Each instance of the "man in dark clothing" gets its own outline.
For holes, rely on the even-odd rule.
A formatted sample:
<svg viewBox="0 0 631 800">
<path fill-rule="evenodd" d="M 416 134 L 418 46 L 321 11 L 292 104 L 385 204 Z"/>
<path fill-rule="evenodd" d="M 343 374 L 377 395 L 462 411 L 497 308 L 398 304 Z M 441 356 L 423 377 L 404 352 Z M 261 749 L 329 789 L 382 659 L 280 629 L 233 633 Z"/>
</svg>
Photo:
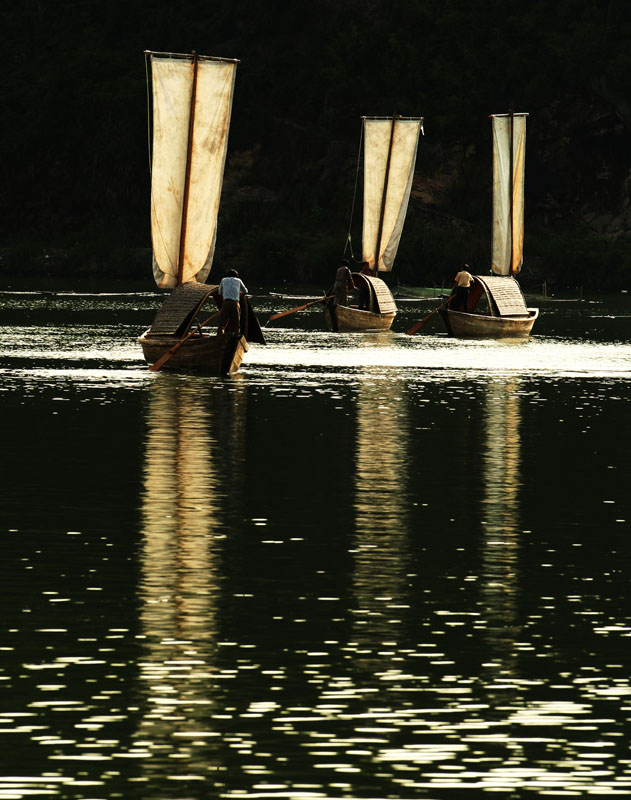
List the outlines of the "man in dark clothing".
<svg viewBox="0 0 631 800">
<path fill-rule="evenodd" d="M 348 266 L 348 260 L 343 260 L 339 268 L 337 269 L 335 279 L 333 291 L 334 296 L 334 300 L 337 305 L 342 305 L 346 306 L 348 303 L 348 289 L 356 289 L 353 279 L 352 274 Z"/>
</svg>

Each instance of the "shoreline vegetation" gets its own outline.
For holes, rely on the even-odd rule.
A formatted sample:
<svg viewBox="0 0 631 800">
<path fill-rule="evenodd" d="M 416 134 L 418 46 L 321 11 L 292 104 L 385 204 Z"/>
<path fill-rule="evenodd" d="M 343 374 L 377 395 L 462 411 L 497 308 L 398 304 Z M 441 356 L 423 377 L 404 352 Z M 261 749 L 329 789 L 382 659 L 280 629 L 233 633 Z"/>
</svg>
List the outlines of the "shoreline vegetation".
<svg viewBox="0 0 631 800">
<path fill-rule="evenodd" d="M 524 268 L 519 281 L 526 293 L 547 283 L 551 290 L 620 291 L 628 287 L 631 258 L 631 112 L 628 99 L 631 27 L 631 3 L 609 2 L 605 14 L 598 4 L 569 0 L 550 13 L 549 3 L 402 2 L 258 4 L 237 0 L 206 4 L 183 0 L 177 10 L 157 0 L 59 0 L 54 4 L 17 4 L 3 14 L 5 77 L 0 95 L 7 122 L 0 130 L 0 150 L 7 165 L 0 187 L 0 277 L 33 274 L 43 277 L 96 275 L 144 281 L 151 289 L 150 188 L 144 50 L 200 53 L 239 58 L 220 209 L 214 271 L 236 268 L 250 281 L 328 284 L 341 258 L 358 261 L 361 254 L 361 173 L 357 168 L 362 116 L 421 115 L 425 118 L 405 225 L 391 281 L 413 286 L 448 285 L 464 262 L 480 275 L 488 273 L 491 219 L 491 135 L 488 114 L 527 111 Z"/>
<path fill-rule="evenodd" d="M 526 255 L 523 270 L 517 277 L 524 293 L 542 296 L 586 291 L 605 292 L 622 292 L 629 288 L 628 271 L 631 243 L 621 239 L 613 241 L 592 240 L 567 236 L 539 242 L 539 253 L 530 260 Z M 37 283 L 68 279 L 94 280 L 103 284 L 108 281 L 132 281 L 150 291 L 155 288 L 151 270 L 152 255 L 150 247 L 118 248 L 106 253 L 100 245 L 92 248 L 89 240 L 69 248 L 49 248 L 28 244 L 0 249 L 0 276 L 4 283 L 24 279 Z M 285 253 L 282 266 L 275 270 L 249 256 L 240 258 L 234 253 L 223 254 L 218 246 L 208 283 L 218 282 L 229 268 L 234 267 L 251 283 L 304 285 L 330 282 L 342 257 L 348 258 L 349 254 L 334 253 L 332 246 L 327 258 L 315 263 L 296 257 L 292 268 L 289 254 Z M 477 265 L 472 258 L 456 258 L 453 253 L 434 253 L 431 258 L 414 259 L 409 247 L 402 242 L 401 252 L 393 272 L 381 275 L 395 294 L 403 294 L 403 287 L 431 287 L 449 291 L 455 274 L 464 262 L 475 274 L 490 274 L 490 265 L 481 258 Z M 357 266 L 350 258 L 352 270 Z M 465 241 L 459 249 L 465 252 Z"/>
<path fill-rule="evenodd" d="M 85 271 L 65 274 L 37 274 L 5 273 L 0 293 L 19 293 L 39 295 L 91 295 L 132 294 L 162 297 L 168 292 L 158 288 L 153 282 L 139 277 L 131 278 L 119 275 L 104 275 L 100 272 L 96 274 Z M 553 285 L 546 283 L 528 287 L 521 286 L 528 304 L 540 304 L 564 302 L 600 302 L 602 297 L 614 297 L 623 302 L 631 291 L 626 289 L 612 289 L 586 288 L 582 285 L 570 286 Z M 325 294 L 326 283 L 310 282 L 306 283 L 279 281 L 258 281 L 247 278 L 247 283 L 250 296 L 254 298 L 269 298 L 283 304 L 292 304 L 317 300 Z M 450 293 L 450 284 L 403 284 L 394 279 L 390 285 L 396 303 L 401 306 L 439 302 Z M 218 284 L 222 276 L 212 272 L 206 284 Z M 350 294 L 351 306 L 354 301 L 354 295 Z"/>
</svg>

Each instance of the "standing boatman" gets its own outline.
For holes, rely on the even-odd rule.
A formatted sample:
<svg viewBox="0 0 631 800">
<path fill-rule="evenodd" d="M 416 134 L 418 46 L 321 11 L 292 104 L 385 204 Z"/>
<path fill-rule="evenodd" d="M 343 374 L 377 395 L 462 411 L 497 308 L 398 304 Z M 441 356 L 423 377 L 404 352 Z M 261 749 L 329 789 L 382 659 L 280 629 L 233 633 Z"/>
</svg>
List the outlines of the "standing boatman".
<svg viewBox="0 0 631 800">
<path fill-rule="evenodd" d="M 468 312 L 470 288 L 473 281 L 473 276 L 466 269 L 470 266 L 466 263 L 463 268 L 457 273 L 454 280 L 455 288 L 455 300 L 453 310 Z"/>
<path fill-rule="evenodd" d="M 356 288 L 347 260 L 342 260 L 340 267 L 336 271 L 334 286 L 333 291 L 335 304 L 346 306 L 348 303 L 348 291 Z"/>
<path fill-rule="evenodd" d="M 235 335 L 239 335 L 240 331 L 240 302 L 241 296 L 247 294 L 247 289 L 239 277 L 236 269 L 230 269 L 219 284 L 218 293 L 222 298 L 222 303 L 217 333 L 222 334 L 227 333 Z"/>
</svg>

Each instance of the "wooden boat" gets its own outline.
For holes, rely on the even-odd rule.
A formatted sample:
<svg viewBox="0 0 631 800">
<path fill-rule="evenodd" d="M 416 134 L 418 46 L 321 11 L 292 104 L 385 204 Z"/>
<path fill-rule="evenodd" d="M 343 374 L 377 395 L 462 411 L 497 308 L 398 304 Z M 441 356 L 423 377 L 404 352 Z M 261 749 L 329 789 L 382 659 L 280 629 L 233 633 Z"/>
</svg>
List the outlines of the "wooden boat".
<svg viewBox="0 0 631 800">
<path fill-rule="evenodd" d="M 493 187 L 492 276 L 475 276 L 471 287 L 467 312 L 454 309 L 455 299 L 450 300 L 446 307 L 439 310 L 449 335 L 456 337 L 501 338 L 529 336 L 539 313 L 538 309 L 527 308 L 523 295 L 515 277 L 521 270 L 523 263 L 525 148 L 527 114 L 491 115 L 493 138 Z"/>
<path fill-rule="evenodd" d="M 219 375 L 230 375 L 237 372 L 248 349 L 248 340 L 263 343 L 264 338 L 257 319 L 246 296 L 241 298 L 241 329 L 239 334 L 218 334 L 205 332 L 201 326 L 182 344 L 164 364 L 163 369 Z M 138 340 L 141 345 L 145 359 L 150 365 L 157 362 L 188 335 L 204 306 L 212 301 L 211 313 L 221 306 L 221 298 L 218 294 L 218 286 L 211 286 L 191 281 L 175 287 L 163 304 L 150 327 Z"/>
<path fill-rule="evenodd" d="M 538 315 L 538 309 L 527 308 L 522 292 L 516 280 L 510 277 L 488 276 L 473 276 L 474 280 L 470 291 L 468 312 L 457 311 L 448 307 L 438 310 L 450 336 L 462 338 L 497 338 L 528 337 Z"/>
<path fill-rule="evenodd" d="M 363 283 L 367 291 L 369 299 L 369 308 L 365 310 L 354 306 L 345 306 L 336 304 L 332 298 L 325 303 L 325 314 L 329 328 L 335 332 L 349 332 L 389 330 L 396 315 L 397 309 L 394 299 L 386 283 L 379 278 L 359 273 L 352 273 L 355 284 L 358 288 Z"/>
<path fill-rule="evenodd" d="M 333 301 L 327 301 L 325 308 L 327 323 L 333 331 L 359 331 L 388 330 L 397 312 L 396 303 L 387 285 L 378 275 L 392 270 L 403 228 L 412 184 L 420 134 L 423 129 L 423 117 L 362 117 L 363 160 L 364 166 L 362 248 L 362 262 L 368 265 L 371 274 L 354 273 L 353 277 L 357 288 L 367 283 L 369 309 L 364 310 L 357 307 L 336 305 Z"/>
<path fill-rule="evenodd" d="M 151 81 L 152 152 L 151 157 L 151 220 L 154 278 L 159 288 L 171 290 L 150 327 L 138 339 L 146 361 L 153 365 L 168 355 L 163 368 L 211 374 L 232 374 L 238 371 L 250 341 L 264 343 L 262 332 L 247 298 L 241 299 L 240 332 L 232 334 L 214 334 L 202 329 L 210 319 L 200 320 L 198 316 L 207 302 L 214 301 L 215 307 L 222 307 L 218 287 L 206 285 L 214 255 L 217 220 L 226 153 L 237 60 L 201 56 L 148 52 L 147 74 Z"/>
</svg>

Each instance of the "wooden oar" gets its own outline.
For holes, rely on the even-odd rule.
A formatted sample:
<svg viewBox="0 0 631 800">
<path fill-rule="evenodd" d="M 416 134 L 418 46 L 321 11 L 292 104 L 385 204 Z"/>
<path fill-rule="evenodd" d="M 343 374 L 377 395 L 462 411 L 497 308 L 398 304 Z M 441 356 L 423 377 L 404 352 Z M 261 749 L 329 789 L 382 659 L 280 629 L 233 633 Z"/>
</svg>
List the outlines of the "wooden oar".
<svg viewBox="0 0 631 800">
<path fill-rule="evenodd" d="M 329 295 L 318 299 L 297 307 L 281 312 L 274 314 L 269 318 L 268 322 L 272 321 L 305 309 L 318 303 L 321 303 L 333 297 L 333 295 Z"/>
<path fill-rule="evenodd" d="M 428 315 L 415 324 L 408 330 L 406 332 L 407 335 L 413 335 L 432 317 L 442 308 L 447 305 L 452 298 L 452 294 L 449 297 Z"/>
<path fill-rule="evenodd" d="M 197 334 L 198 330 L 205 326 L 218 316 L 220 313 L 220 309 L 217 312 L 200 324 L 196 330 L 189 333 L 185 336 L 177 343 L 172 347 L 161 357 L 149 367 L 149 371 L 157 371 L 173 356 L 188 339 Z"/>
</svg>

